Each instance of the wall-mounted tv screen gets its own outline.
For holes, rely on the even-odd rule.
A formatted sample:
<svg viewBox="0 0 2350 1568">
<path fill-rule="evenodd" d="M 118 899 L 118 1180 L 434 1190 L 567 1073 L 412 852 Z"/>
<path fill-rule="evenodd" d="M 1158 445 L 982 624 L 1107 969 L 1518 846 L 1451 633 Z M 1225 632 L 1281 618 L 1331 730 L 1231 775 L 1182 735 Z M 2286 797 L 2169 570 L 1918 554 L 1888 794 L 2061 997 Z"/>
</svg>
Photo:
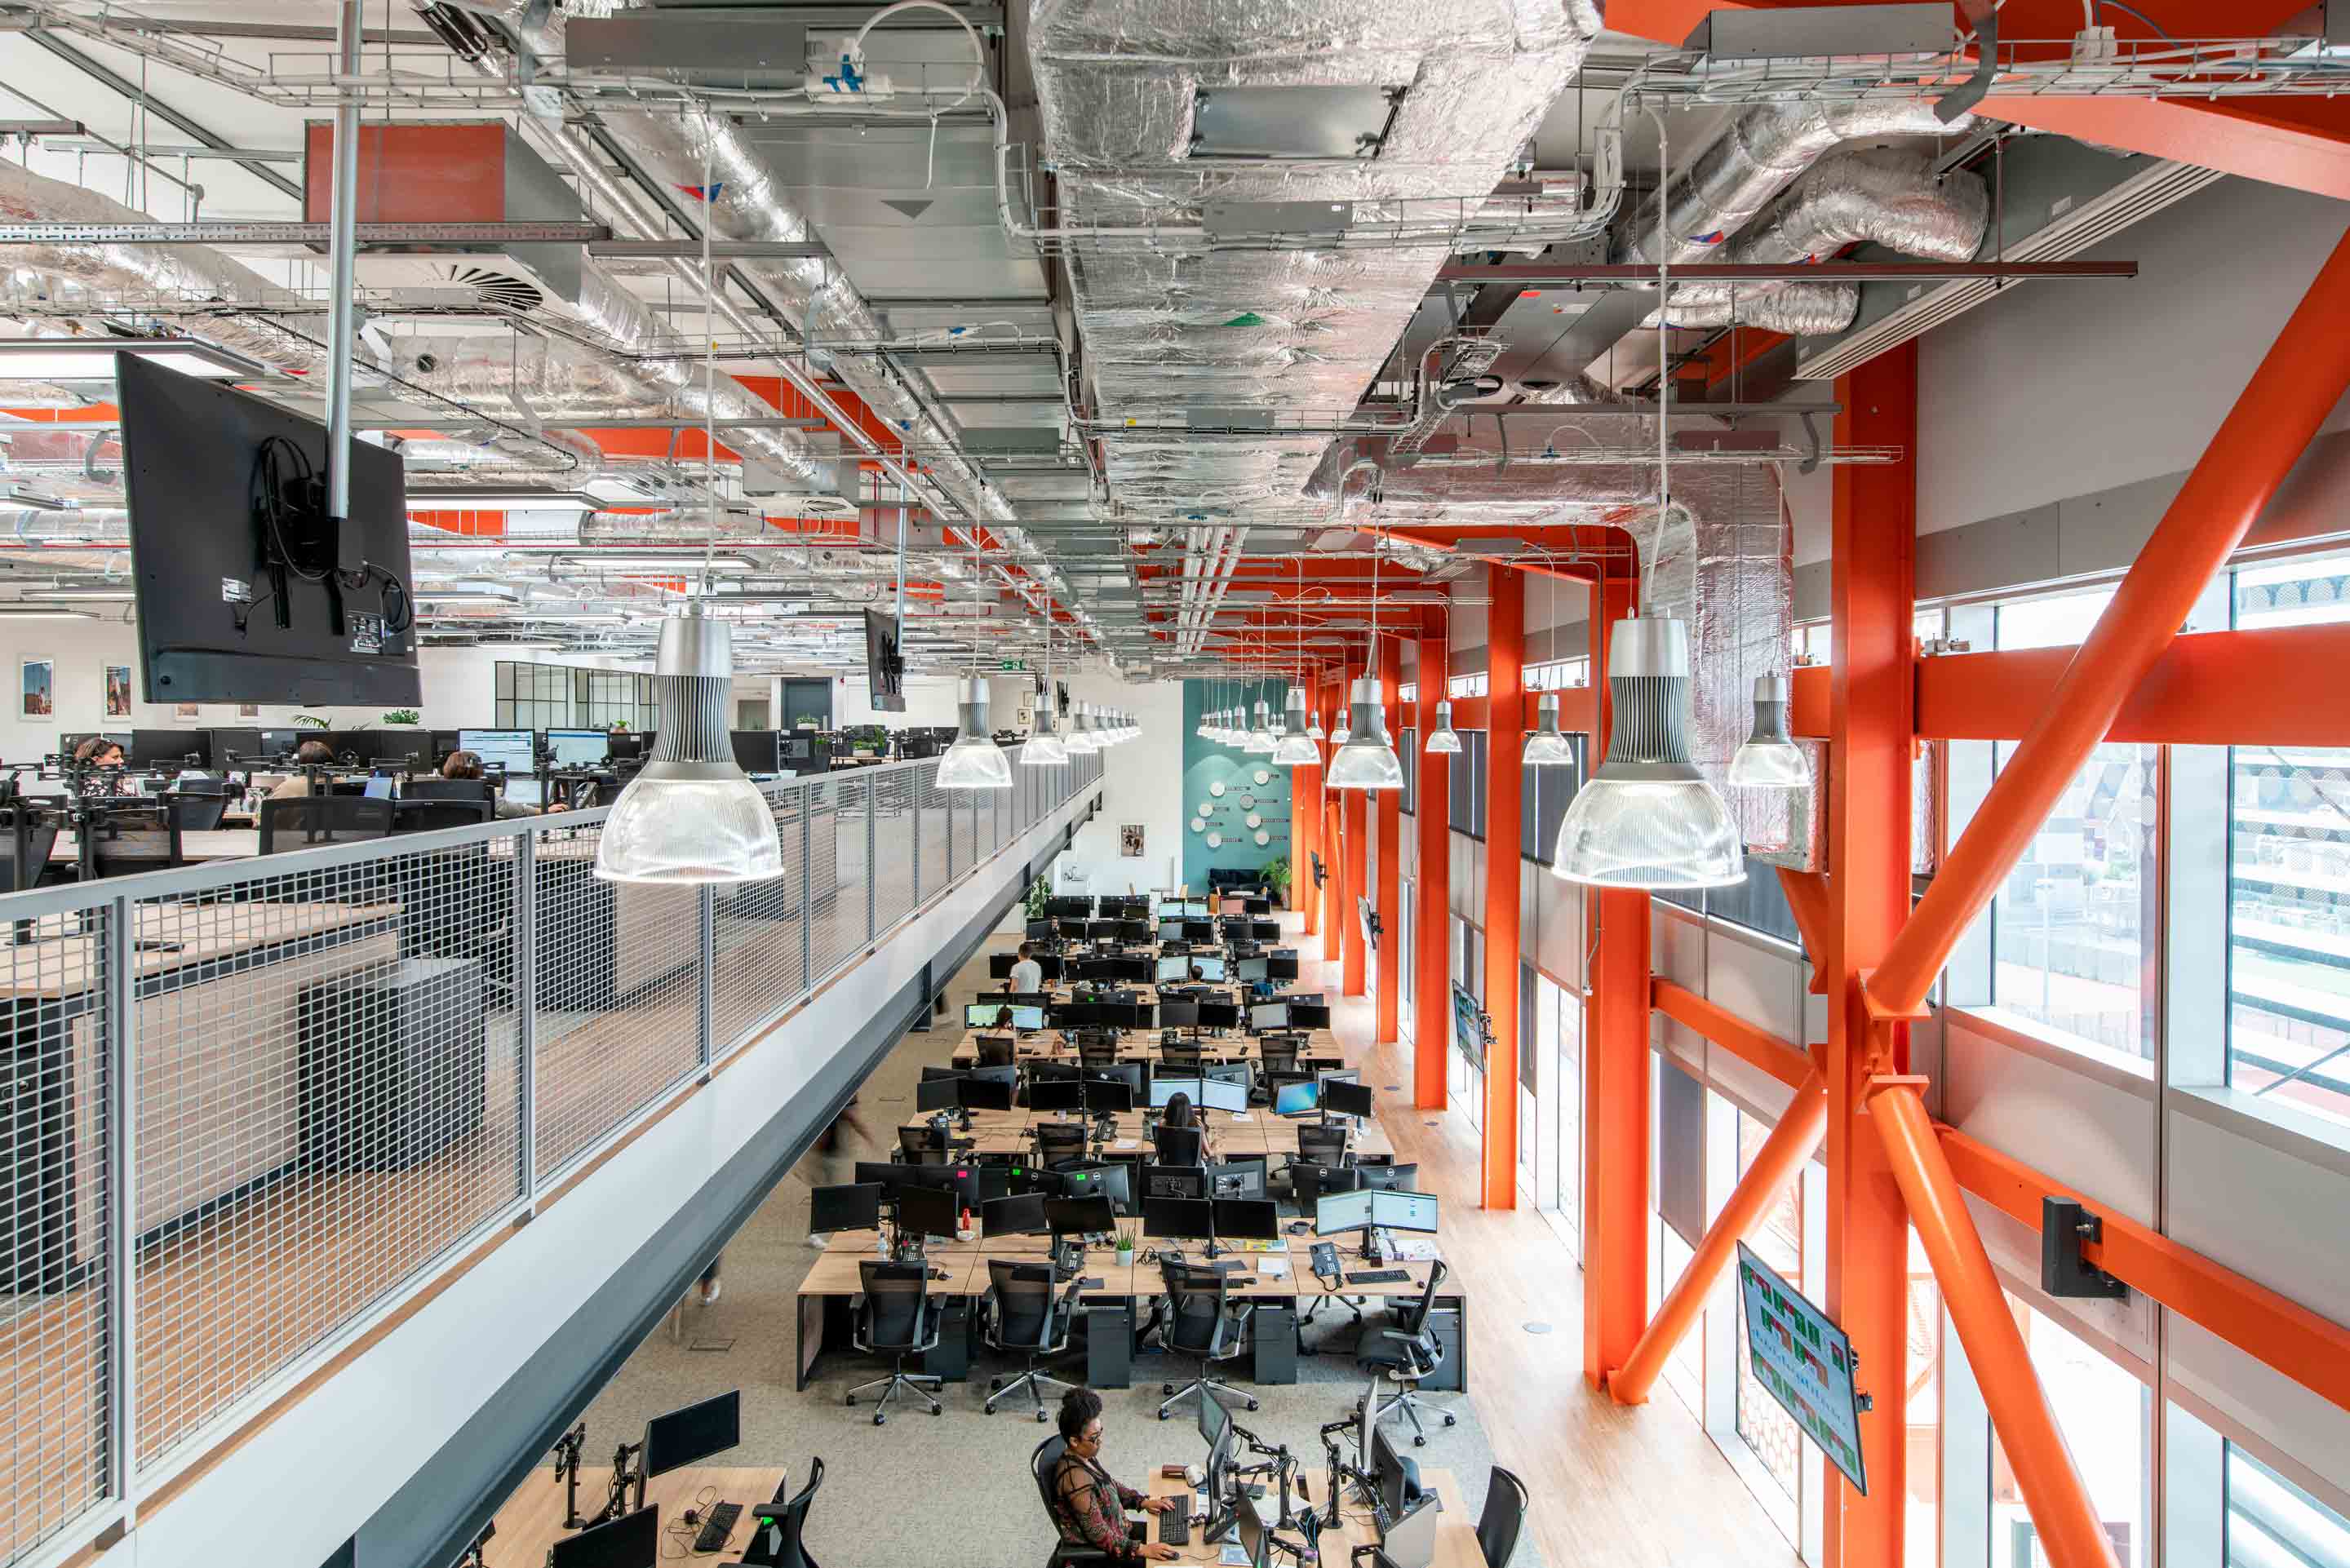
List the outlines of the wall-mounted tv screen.
<svg viewBox="0 0 2350 1568">
<path fill-rule="evenodd" d="M 898 618 L 868 609 L 864 615 L 869 703 L 876 711 L 903 712 L 906 707 L 902 688 L 905 670 L 902 656 L 901 626 Z"/>
<path fill-rule="evenodd" d="M 1864 1496 L 1866 1491 L 1849 1338 L 1832 1320 L 1790 1286 L 1742 1241 L 1739 1248 L 1739 1288 L 1752 1370 L 1759 1382 Z"/>
</svg>

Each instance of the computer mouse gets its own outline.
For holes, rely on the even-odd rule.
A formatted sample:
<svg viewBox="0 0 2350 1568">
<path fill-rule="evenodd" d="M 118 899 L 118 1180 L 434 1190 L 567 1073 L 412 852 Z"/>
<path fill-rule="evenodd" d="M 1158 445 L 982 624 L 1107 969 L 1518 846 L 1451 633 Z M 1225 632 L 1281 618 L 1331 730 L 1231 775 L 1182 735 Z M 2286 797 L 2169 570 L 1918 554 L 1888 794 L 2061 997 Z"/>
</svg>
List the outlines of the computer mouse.
<svg viewBox="0 0 2350 1568">
<path fill-rule="evenodd" d="M 1290 1234 L 1296 1235 L 1302 1235 L 1309 1233 L 1310 1227 L 1306 1221 L 1302 1220 L 1292 1222 L 1287 1228 Z"/>
</svg>

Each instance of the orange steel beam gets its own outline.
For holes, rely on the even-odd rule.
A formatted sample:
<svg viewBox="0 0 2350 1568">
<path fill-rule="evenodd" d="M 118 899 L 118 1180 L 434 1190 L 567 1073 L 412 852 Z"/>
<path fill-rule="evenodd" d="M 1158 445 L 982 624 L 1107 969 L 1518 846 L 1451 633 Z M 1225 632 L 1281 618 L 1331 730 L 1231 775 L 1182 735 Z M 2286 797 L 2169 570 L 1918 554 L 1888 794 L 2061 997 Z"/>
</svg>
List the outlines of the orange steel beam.
<svg viewBox="0 0 2350 1568">
<path fill-rule="evenodd" d="M 1346 840 L 1343 906 L 1336 912 L 1342 929 L 1342 995 L 1357 998 L 1366 993 L 1367 955 L 1358 910 L 1368 886 L 1369 815 L 1365 790 L 1337 792 Z M 1351 715 L 1351 684 L 1362 672 L 1357 666 L 1342 670 L 1338 702 Z"/>
<path fill-rule="evenodd" d="M 1829 732 L 1835 760 L 1829 782 L 1829 918 L 1818 962 L 1827 971 L 1826 1308 L 1851 1336 L 1856 1352 L 1886 1397 L 1858 1418 L 1860 1448 L 1870 1458 L 1867 1496 L 1831 1474 L 1824 1535 L 1825 1568 L 1896 1568 L 1902 1561 L 1907 1451 L 1906 1428 L 1908 1224 L 1883 1151 L 1861 1118 L 1866 1083 L 1903 1049 L 1898 1032 L 1873 1028 L 1860 979 L 1894 939 L 1908 908 L 1913 637 L 1914 458 L 1892 465 L 1837 468 L 1833 483 L 1831 567 L 1835 650 Z M 1836 442 L 1884 444 L 1908 454 L 1917 452 L 1917 344 L 1908 342 L 1837 380 Z"/>
<path fill-rule="evenodd" d="M 1325 961 L 1342 961 L 1345 929 L 1350 916 L 1343 908 L 1345 886 L 1345 840 L 1339 794 L 1323 784 L 1317 785 L 1322 802 L 1321 836 L 1326 869 L 1322 920 L 1323 955 Z M 1326 673 L 1316 684 L 1317 708 L 1326 735 L 1334 726 L 1336 705 L 1332 701 L 1334 681 L 1342 701 L 1344 671 L 1343 668 Z M 1325 751 L 1326 769 L 1329 751 Z"/>
<path fill-rule="evenodd" d="M 1651 981 L 1652 1007 L 1789 1086 L 1799 1086 L 1816 1079 L 1816 1066 L 1810 1054 L 1797 1045 L 1756 1026 L 1674 982 L 1659 978 Z"/>
<path fill-rule="evenodd" d="M 1804 872 L 1778 867 L 1779 878 L 1814 971 L 1808 990 L 1816 994 L 1825 994 L 1826 971 L 1823 956 L 1827 950 L 1829 925 L 1833 915 L 1825 876 L 1816 872 Z"/>
<path fill-rule="evenodd" d="M 1609 1372 L 1605 1382 L 1612 1397 L 1620 1405 L 1644 1404 L 1679 1343 L 1705 1308 L 1707 1299 L 1735 1253 L 1738 1242 L 1752 1233 L 1818 1147 L 1825 1128 L 1828 1101 L 1817 1074 L 1807 1074 L 1798 1084 L 1794 1096 L 1709 1228 L 1689 1262 L 1621 1367 Z"/>
<path fill-rule="evenodd" d="M 2052 1568 L 2116 1568 L 2112 1549 L 2033 1367 L 2026 1345 L 1917 1090 L 1921 1079 L 1886 1076 L 1870 1085 L 1868 1112 L 1971 1368 Z M 1898 1369 L 1872 1364 L 1863 1353 L 1860 1374 L 1878 1395 L 1878 1406 L 1900 1419 L 1906 1387 Z M 1906 1283 L 1906 1266 L 1895 1277 Z"/>
<path fill-rule="evenodd" d="M 1827 735 L 1831 698 L 1831 671 L 1826 664 L 1798 666 L 1791 672 L 1789 721 L 1792 733 L 1800 736 L 1824 739 Z"/>
<path fill-rule="evenodd" d="M 2100 1215 L 2102 1240 L 2083 1247 L 2083 1257 L 2131 1287 L 2170 1308 L 2339 1407 L 2350 1410 L 2350 1327 L 2335 1323 L 2139 1223 L 2107 1211 L 2073 1189 L 1949 1127 L 1936 1125 L 1940 1148 L 1958 1184 L 2036 1232 L 2041 1227 L 2043 1199 L 2052 1197 L 2082 1202 Z"/>
<path fill-rule="evenodd" d="M 1320 823 L 1322 805 L 1320 767 L 1297 765 L 1291 768 L 1291 903 L 1303 913 L 1302 935 L 1317 935 L 1320 925 L 1320 900 L 1312 879 L 1313 856 L 1321 849 Z M 1309 703 L 1312 688 L 1307 687 Z"/>
<path fill-rule="evenodd" d="M 1489 731 L 1487 776 L 1484 1007 L 1492 1021 L 1492 1043 L 1488 1051 L 1484 1082 L 1482 1178 L 1482 1205 L 1490 1210 L 1515 1208 L 1520 1082 L 1520 907 L 1523 725 L 1523 670 L 1526 580 L 1523 573 L 1496 567 L 1492 570 L 1487 624 Z"/>
<path fill-rule="evenodd" d="M 1651 913 L 1649 895 L 1627 889 L 1589 889 L 1584 894 L 1586 928 L 1596 933 L 1586 1003 L 1584 1307 L 1584 1375 L 1594 1386 L 1627 1361 L 1646 1325 L 1649 1273 L 1648 1179 L 1651 1109 L 1649 1033 Z M 1593 680 L 1598 704 L 1594 756 L 1604 758 L 1612 723 L 1607 662 L 1613 625 L 1632 611 L 1636 587 L 1629 580 L 1609 577 L 1595 586 L 1591 602 Z"/>
<path fill-rule="evenodd" d="M 1400 790 L 1378 793 L 1376 805 L 1377 872 L 1374 899 L 1386 945 L 1378 958 L 1375 996 L 1375 1043 L 1388 1044 L 1399 1039 L 1399 981 L 1401 971 L 1412 959 L 1400 949 L 1400 872 L 1401 841 Z M 1377 639 L 1376 654 L 1382 709 L 1392 739 L 1401 728 L 1399 703 L 1401 642 L 1393 636 Z M 1412 765 L 1409 757 L 1399 759 L 1406 767 Z"/>
<path fill-rule="evenodd" d="M 1417 730 L 1422 742 L 1418 759 L 1405 759 L 1405 767 L 1418 766 L 1415 819 L 1418 850 L 1415 936 L 1417 965 L 1413 1063 L 1414 1105 L 1419 1110 L 1442 1111 L 1447 1104 L 1447 1069 L 1451 1022 L 1449 964 L 1451 842 L 1449 826 L 1449 763 L 1446 755 L 1428 751 L 1424 741 L 1434 726 L 1436 704 L 1444 695 L 1449 643 L 1440 633 L 1422 636 L 1419 644 Z"/>
<path fill-rule="evenodd" d="M 2350 233 L 2345 233 L 2073 659 L 2043 711 L 1943 861 L 1913 914 L 1877 967 L 1868 987 L 1872 1005 L 1887 1016 L 1916 1015 L 1954 943 L 2017 861 L 2091 750 L 2105 738 L 2123 703 L 2172 641 L 2204 587 L 2232 552 L 2350 383 L 2350 337 L 2339 326 L 2350 314 Z"/>
</svg>

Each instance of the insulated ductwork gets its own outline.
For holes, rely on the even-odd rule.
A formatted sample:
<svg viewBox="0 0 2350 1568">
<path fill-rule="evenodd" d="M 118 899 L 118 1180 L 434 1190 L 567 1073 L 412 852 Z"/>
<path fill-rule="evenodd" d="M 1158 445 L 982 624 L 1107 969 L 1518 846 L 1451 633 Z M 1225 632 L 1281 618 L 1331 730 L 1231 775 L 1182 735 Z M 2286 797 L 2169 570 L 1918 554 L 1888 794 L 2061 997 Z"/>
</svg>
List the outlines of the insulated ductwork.
<svg viewBox="0 0 2350 1568">
<path fill-rule="evenodd" d="M 761 515 L 739 510 L 722 508 L 713 523 L 706 508 L 691 506 L 648 514 L 601 511 L 583 515 L 578 526 L 578 539 L 581 545 L 602 546 L 644 544 L 698 545 L 712 536 L 721 540 L 773 539 L 780 542 L 785 536 L 771 528 Z"/>
<path fill-rule="evenodd" d="M 1981 177 L 1964 170 L 1939 175 L 1930 151 L 1871 147 L 1841 151 L 1824 156 L 1752 225 L 1719 253 L 1723 261 L 1779 265 L 1825 261 L 1850 244 L 1871 243 L 1908 256 L 1950 262 L 1970 260 L 1980 248 L 1991 217 L 1988 192 Z M 1706 283 L 1676 286 L 1663 317 L 1674 327 L 1710 327 L 1742 322 L 1792 334 L 1841 331 L 1850 325 L 1858 305 L 1858 289 L 1850 284 L 1765 283 L 1743 286 Z"/>
<path fill-rule="evenodd" d="M 1362 437 L 1333 443 L 1302 490 L 1305 500 L 1327 503 L 1377 503 L 1376 521 L 1382 524 L 1459 520 L 1454 509 L 1474 507 L 1480 522 L 1575 521 L 1562 514 L 1577 506 L 1609 509 L 1654 502 L 1658 493 L 1655 464 L 1545 465 L 1517 460 L 1493 442 L 1465 441 L 1438 460 L 1402 461 L 1385 437 Z M 1602 445 L 1604 433 L 1596 429 L 1580 431 L 1581 441 Z M 1607 441 L 1621 443 L 1620 432 Z"/>
</svg>

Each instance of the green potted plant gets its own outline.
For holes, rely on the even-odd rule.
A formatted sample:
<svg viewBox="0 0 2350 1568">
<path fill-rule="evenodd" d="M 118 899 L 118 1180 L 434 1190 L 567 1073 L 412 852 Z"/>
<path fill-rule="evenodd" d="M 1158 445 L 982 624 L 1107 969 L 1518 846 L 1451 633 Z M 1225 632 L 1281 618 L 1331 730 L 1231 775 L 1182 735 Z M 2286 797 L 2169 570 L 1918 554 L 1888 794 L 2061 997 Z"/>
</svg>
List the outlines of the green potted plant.
<svg viewBox="0 0 2350 1568">
<path fill-rule="evenodd" d="M 291 721 L 294 727 L 325 731 L 331 727 L 328 718 L 307 714 L 298 714 Z"/>
<path fill-rule="evenodd" d="M 1263 877 L 1284 907 L 1288 907 L 1288 896 L 1293 876 L 1291 861 L 1287 856 L 1274 857 L 1263 867 Z"/>
<path fill-rule="evenodd" d="M 1024 901 L 1025 919 L 1031 920 L 1045 919 L 1049 889 L 1048 879 L 1040 876 L 1033 880 L 1027 890 Z"/>
<path fill-rule="evenodd" d="M 387 727 L 413 727 L 421 724 L 421 715 L 418 711 L 411 709 L 395 709 L 382 713 L 380 722 Z"/>
</svg>

